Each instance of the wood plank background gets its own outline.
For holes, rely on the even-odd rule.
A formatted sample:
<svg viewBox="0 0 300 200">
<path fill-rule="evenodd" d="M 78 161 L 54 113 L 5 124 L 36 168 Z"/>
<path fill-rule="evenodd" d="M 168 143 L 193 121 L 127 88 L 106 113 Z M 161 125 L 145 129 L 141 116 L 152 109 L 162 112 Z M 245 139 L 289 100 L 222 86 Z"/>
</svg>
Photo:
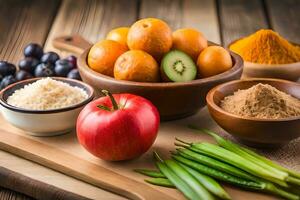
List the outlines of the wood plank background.
<svg viewBox="0 0 300 200">
<path fill-rule="evenodd" d="M 128 26 L 138 19 L 146 17 L 158 17 L 168 22 L 173 30 L 182 27 L 192 27 L 201 31 L 211 41 L 223 44 L 225 46 L 235 39 L 245 36 L 261 28 L 271 28 L 277 31 L 283 36 L 292 41 L 300 43 L 300 0 L 287 0 L 283 1 L 271 0 L 150 0 L 53 0 L 49 1 L 31 0 L 0 0 L 0 60 L 6 60 L 17 64 L 18 60 L 22 58 L 23 49 L 25 45 L 31 42 L 35 42 L 44 45 L 45 51 L 54 50 L 51 44 L 52 39 L 61 35 L 76 34 L 80 34 L 93 43 L 103 38 L 110 29 L 119 26 Z M 0 160 L 6 160 L 0 164 L 11 167 L 37 179 L 57 185 L 68 190 L 72 187 L 85 188 L 78 191 L 83 193 L 88 189 L 94 194 L 90 198 L 98 197 L 103 194 L 110 199 L 118 199 L 117 196 L 88 186 L 75 180 L 69 179 L 58 173 L 8 154 L 4 152 L 0 152 Z M 13 194 L 10 190 L 0 189 L 0 199 L 31 199 L 20 194 Z M 36 170 L 37 174 L 32 174 L 31 168 Z M 23 167 L 22 163 L 30 169 L 30 171 Z M 65 181 L 58 181 L 59 177 Z M 66 181 L 69 185 L 63 186 Z M 46 178 L 41 175 L 48 174 Z"/>
</svg>

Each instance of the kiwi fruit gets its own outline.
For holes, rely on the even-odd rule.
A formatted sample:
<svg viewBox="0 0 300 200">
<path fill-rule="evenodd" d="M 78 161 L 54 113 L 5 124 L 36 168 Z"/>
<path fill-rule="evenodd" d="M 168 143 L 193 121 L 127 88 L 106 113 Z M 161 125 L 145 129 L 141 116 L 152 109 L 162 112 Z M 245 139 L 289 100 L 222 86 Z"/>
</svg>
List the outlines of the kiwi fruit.
<svg viewBox="0 0 300 200">
<path fill-rule="evenodd" d="M 177 50 L 173 50 L 164 55 L 164 56 L 161 62 L 161 74 L 162 78 L 164 81 L 183 82 L 190 81 L 195 79 L 197 74 L 197 69 L 196 65 L 191 57 L 185 53 L 181 51 Z"/>
</svg>

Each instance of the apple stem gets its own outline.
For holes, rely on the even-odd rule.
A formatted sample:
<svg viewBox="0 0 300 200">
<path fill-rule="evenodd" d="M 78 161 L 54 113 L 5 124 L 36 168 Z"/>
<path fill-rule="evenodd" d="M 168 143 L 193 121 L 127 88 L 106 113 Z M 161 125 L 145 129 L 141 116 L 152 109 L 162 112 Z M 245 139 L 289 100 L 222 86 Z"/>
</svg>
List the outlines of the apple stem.
<svg viewBox="0 0 300 200">
<path fill-rule="evenodd" d="M 111 101 L 113 106 L 113 110 L 118 110 L 119 108 L 119 107 L 115 99 L 112 94 L 108 91 L 107 90 L 103 90 L 101 91 L 104 95 L 109 97 Z"/>
</svg>

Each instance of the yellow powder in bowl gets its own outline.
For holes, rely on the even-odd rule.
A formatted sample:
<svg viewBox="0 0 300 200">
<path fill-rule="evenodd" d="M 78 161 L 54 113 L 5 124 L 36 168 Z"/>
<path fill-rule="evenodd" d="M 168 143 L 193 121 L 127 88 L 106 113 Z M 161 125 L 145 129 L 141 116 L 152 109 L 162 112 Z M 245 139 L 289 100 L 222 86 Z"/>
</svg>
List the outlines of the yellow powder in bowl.
<svg viewBox="0 0 300 200">
<path fill-rule="evenodd" d="M 7 103 L 16 107 L 27 109 L 36 110 L 46 110 L 63 108 L 77 104 L 87 99 L 88 95 L 86 91 L 78 87 L 74 87 L 68 84 L 61 81 L 54 80 L 50 78 L 45 78 L 37 81 L 33 83 L 27 85 L 23 88 L 16 90 L 12 95 L 7 98 Z"/>
<path fill-rule="evenodd" d="M 260 84 L 255 85 L 248 89 L 235 91 L 234 94 L 226 97 L 221 102 L 221 108 L 230 113 L 238 115 L 244 117 L 250 117 L 266 119 L 275 119 L 292 117 L 296 116 L 300 116 L 300 100 L 294 97 L 279 90 L 272 86 L 267 84 Z"/>
<path fill-rule="evenodd" d="M 245 38 L 239 40 L 232 44 L 229 48 L 234 52 L 238 54 L 246 61 L 255 63 L 266 64 L 286 64 L 291 63 L 300 62 L 300 47 L 292 44 L 282 37 L 277 33 L 271 30 L 265 29 L 259 31 Z"/>
</svg>

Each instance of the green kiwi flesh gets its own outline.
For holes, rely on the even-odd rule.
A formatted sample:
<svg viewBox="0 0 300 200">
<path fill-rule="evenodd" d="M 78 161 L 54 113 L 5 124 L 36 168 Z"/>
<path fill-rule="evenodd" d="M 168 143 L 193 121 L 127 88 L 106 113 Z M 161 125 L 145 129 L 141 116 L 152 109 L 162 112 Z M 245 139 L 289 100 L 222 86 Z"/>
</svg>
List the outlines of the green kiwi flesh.
<svg viewBox="0 0 300 200">
<path fill-rule="evenodd" d="M 165 81 L 182 82 L 190 81 L 195 79 L 197 74 L 197 68 L 193 60 L 190 56 L 183 52 L 178 50 L 173 50 L 169 52 L 163 57 L 163 58 L 161 62 L 161 69 L 162 77 Z"/>
</svg>

